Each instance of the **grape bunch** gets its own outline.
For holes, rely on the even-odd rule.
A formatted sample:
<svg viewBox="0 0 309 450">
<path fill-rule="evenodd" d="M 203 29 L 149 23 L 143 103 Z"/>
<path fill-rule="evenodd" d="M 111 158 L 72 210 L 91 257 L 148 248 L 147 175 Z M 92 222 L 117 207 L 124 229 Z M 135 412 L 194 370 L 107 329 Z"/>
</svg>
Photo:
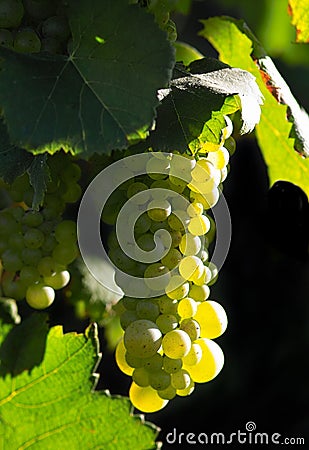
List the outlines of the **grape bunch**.
<svg viewBox="0 0 309 450">
<path fill-rule="evenodd" d="M 68 21 L 65 12 L 65 7 L 63 1 L 51 0 L 2 0 L 0 3 L 0 44 L 17 52 L 24 53 L 31 53 L 46 52 L 52 54 L 68 54 L 71 41 L 71 33 Z"/>
<path fill-rule="evenodd" d="M 217 280 L 218 270 L 210 260 L 210 252 L 215 236 L 215 223 L 209 211 L 218 201 L 223 182 L 227 176 L 229 157 L 233 150 L 235 141 L 230 136 L 233 127 L 227 117 L 227 126 L 222 132 L 222 141 L 220 146 L 204 145 L 204 154 L 182 155 L 171 153 L 152 152 L 149 156 L 143 174 L 136 175 L 119 185 L 109 198 L 103 210 L 102 220 L 114 227 L 107 239 L 108 254 L 115 267 L 115 280 L 125 295 L 114 308 L 119 315 L 124 334 L 116 349 L 116 360 L 119 367 L 125 374 L 132 376 L 133 381 L 130 390 L 130 399 L 136 408 L 145 412 L 153 412 L 162 408 L 177 395 L 186 396 L 193 392 L 195 384 L 209 381 L 218 375 L 223 366 L 224 358 L 222 350 L 214 340 L 226 330 L 227 318 L 222 305 L 210 299 L 210 286 Z M 130 158 L 125 158 L 123 171 L 141 171 L 145 160 L 141 158 L 141 168 L 137 167 L 139 159 L 134 158 L 134 168 Z M 125 219 L 123 227 L 119 221 L 123 211 Z M 132 227 L 135 243 L 130 233 Z"/>
<path fill-rule="evenodd" d="M 32 208 L 34 191 L 29 181 L 29 177 L 27 173 L 17 178 L 10 186 L 2 182 L 2 191 L 5 191 L 7 206 L 0 211 L 0 266 L 1 270 L 0 287 L 4 296 L 20 300 L 25 299 L 30 306 L 36 309 L 44 309 L 51 305 L 55 298 L 55 291 L 63 288 L 69 283 L 70 275 L 67 266 L 75 260 L 79 253 L 77 243 L 76 221 L 62 219 L 67 203 L 74 203 L 81 197 L 81 188 L 78 183 L 81 173 L 80 167 L 76 163 L 69 161 L 67 155 L 59 155 L 52 156 L 49 163 L 51 178 L 47 185 L 47 190 L 43 205 L 38 212 Z"/>
</svg>

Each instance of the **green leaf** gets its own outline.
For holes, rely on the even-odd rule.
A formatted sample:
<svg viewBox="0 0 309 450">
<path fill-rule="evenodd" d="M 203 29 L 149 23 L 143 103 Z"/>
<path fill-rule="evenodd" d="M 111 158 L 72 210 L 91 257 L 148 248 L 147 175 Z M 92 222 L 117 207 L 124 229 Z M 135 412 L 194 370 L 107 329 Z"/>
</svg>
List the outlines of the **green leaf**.
<svg viewBox="0 0 309 450">
<path fill-rule="evenodd" d="M 287 119 L 287 106 L 279 103 L 266 86 L 258 67 L 253 58 L 264 58 L 264 51 L 254 39 L 249 29 L 242 22 L 226 17 L 215 17 L 203 21 L 204 27 L 200 34 L 209 40 L 219 53 L 220 59 L 224 62 L 245 69 L 254 75 L 264 97 L 260 122 L 256 127 L 256 135 L 268 169 L 268 173 L 271 185 L 278 180 L 285 180 L 298 185 L 309 195 L 309 160 L 302 157 L 294 150 L 294 139 L 289 138 L 292 125 Z"/>
<path fill-rule="evenodd" d="M 296 27 L 296 42 L 309 43 L 309 0 L 289 0 L 289 12 L 292 17 L 291 23 Z"/>
<path fill-rule="evenodd" d="M 115 148 L 126 148 L 128 136 L 142 133 L 152 125 L 158 103 L 157 90 L 167 85 L 170 79 L 174 60 L 174 49 L 166 39 L 166 35 L 154 22 L 153 17 L 137 5 L 128 5 L 127 0 L 69 0 L 68 5 L 68 16 L 73 37 L 73 49 L 70 57 L 44 54 L 22 55 L 0 46 L 1 67 L 0 76 L 0 102 L 12 143 L 35 153 L 48 152 L 53 153 L 62 147 L 67 151 L 87 157 L 94 153 L 108 153 Z"/>
<path fill-rule="evenodd" d="M 26 370 L 30 371 L 34 366 L 38 366 L 42 362 L 45 350 L 46 339 L 48 330 L 47 323 L 47 315 L 38 313 L 23 321 L 18 325 L 10 330 L 3 341 L 0 348 L 0 376 L 4 377 L 7 374 L 14 376 L 21 373 Z"/>
<path fill-rule="evenodd" d="M 157 432 L 152 424 L 143 423 L 142 418 L 131 415 L 131 405 L 128 399 L 110 395 L 106 392 L 93 391 L 94 381 L 96 377 L 93 373 L 99 358 L 97 330 L 95 325 L 91 325 L 84 334 L 71 333 L 63 334 L 62 327 L 58 326 L 51 328 L 47 336 L 45 352 L 41 364 L 12 377 L 8 375 L 0 379 L 0 447 L 8 449 L 25 449 L 31 447 L 40 450 L 56 450 L 60 448 L 83 449 L 97 448 L 109 450 L 136 449 L 156 449 L 155 439 Z"/>
<path fill-rule="evenodd" d="M 177 63 L 171 84 L 171 88 L 159 91 L 163 103 L 158 110 L 158 116 L 155 131 L 151 133 L 147 143 L 156 150 L 165 150 L 176 149 L 183 152 L 190 148 L 195 151 L 206 143 L 210 142 L 219 145 L 221 141 L 221 132 L 225 125 L 224 114 L 231 114 L 241 108 L 243 121 L 242 131 L 247 132 L 251 130 L 259 119 L 260 111 L 261 96 L 254 79 L 248 72 L 230 67 L 217 60 L 209 58 L 204 58 L 192 62 L 187 68 Z"/>
</svg>

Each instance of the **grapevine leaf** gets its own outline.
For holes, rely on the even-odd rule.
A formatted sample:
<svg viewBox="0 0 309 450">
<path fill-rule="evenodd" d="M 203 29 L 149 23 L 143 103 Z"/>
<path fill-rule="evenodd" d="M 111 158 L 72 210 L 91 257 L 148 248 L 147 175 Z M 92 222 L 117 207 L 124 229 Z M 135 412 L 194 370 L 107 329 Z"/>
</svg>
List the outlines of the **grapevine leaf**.
<svg viewBox="0 0 309 450">
<path fill-rule="evenodd" d="M 242 22 L 226 17 L 215 17 L 203 21 L 204 27 L 200 34 L 209 40 L 217 50 L 222 61 L 241 68 L 248 71 L 254 75 L 264 97 L 260 122 L 256 127 L 256 135 L 267 166 L 271 185 L 278 180 L 285 180 L 298 185 L 309 195 L 309 160 L 304 158 L 294 150 L 294 139 L 290 138 L 292 123 L 287 120 L 288 106 L 279 103 L 267 81 L 264 75 L 260 70 L 253 57 L 263 59 L 264 51 L 257 41 L 253 41 L 252 34 Z"/>
<path fill-rule="evenodd" d="M 21 322 L 21 318 L 18 313 L 18 308 L 15 300 L 11 298 L 1 297 L 0 298 L 0 322 L 1 320 L 5 323 L 12 324 L 18 324 Z"/>
<path fill-rule="evenodd" d="M 22 55 L 0 46 L 1 67 L 0 76 L 0 102 L 12 143 L 35 153 L 49 152 L 53 153 L 61 148 L 88 157 L 95 152 L 108 154 L 113 148 L 126 148 L 128 136 L 139 135 L 151 126 L 155 116 L 155 109 L 158 104 L 157 90 L 169 82 L 174 62 L 174 49 L 166 39 L 166 35 L 154 22 L 153 17 L 137 5 L 128 5 L 127 0 L 69 0 L 68 5 L 68 16 L 73 37 L 72 50 L 70 57 L 56 55 L 40 54 Z"/>
<path fill-rule="evenodd" d="M 289 12 L 292 18 L 292 23 L 296 28 L 296 42 L 309 43 L 309 0 L 289 0 Z"/>
<path fill-rule="evenodd" d="M 173 148 L 183 151 L 187 150 L 188 146 L 195 149 L 207 142 L 221 144 L 221 132 L 225 125 L 224 114 L 231 114 L 241 108 L 243 121 L 242 132 L 249 132 L 259 120 L 260 110 L 260 105 L 262 98 L 253 76 L 246 71 L 231 67 L 211 58 L 205 58 L 191 62 L 187 69 L 177 63 L 169 89 L 160 90 L 159 95 L 163 103 L 158 110 L 158 116 L 155 130 L 148 139 L 148 144 L 157 149 L 166 150 Z"/>
<path fill-rule="evenodd" d="M 0 441 L 2 448 L 21 449 L 32 447 L 38 449 L 81 448 L 103 448 L 107 450 L 121 449 L 156 449 L 155 438 L 158 432 L 151 424 L 143 423 L 142 419 L 132 415 L 130 402 L 127 398 L 110 395 L 106 392 L 93 391 L 93 383 L 96 376 L 92 374 L 99 359 L 97 329 L 95 325 L 91 325 L 84 334 L 71 333 L 63 334 L 62 327 L 58 326 L 51 328 L 47 336 L 45 352 L 41 364 L 12 377 L 8 374 L 0 379 Z M 31 334 L 31 328 L 26 331 Z"/>
<path fill-rule="evenodd" d="M 34 366 L 38 366 L 42 361 L 45 349 L 46 338 L 48 330 L 47 323 L 47 315 L 37 314 L 33 314 L 27 319 L 23 321 L 17 326 L 12 328 L 3 341 L 0 348 L 0 376 L 4 377 L 7 373 L 15 376 L 25 370 L 31 370 Z"/>
<path fill-rule="evenodd" d="M 10 144 L 9 138 L 6 127 L 3 121 L 0 118 L 0 162 L 1 160 L 0 169 L 0 176 L 5 182 L 9 183 L 13 182 L 15 178 L 23 174 L 30 166 L 33 161 L 34 157 L 25 150 Z"/>
</svg>

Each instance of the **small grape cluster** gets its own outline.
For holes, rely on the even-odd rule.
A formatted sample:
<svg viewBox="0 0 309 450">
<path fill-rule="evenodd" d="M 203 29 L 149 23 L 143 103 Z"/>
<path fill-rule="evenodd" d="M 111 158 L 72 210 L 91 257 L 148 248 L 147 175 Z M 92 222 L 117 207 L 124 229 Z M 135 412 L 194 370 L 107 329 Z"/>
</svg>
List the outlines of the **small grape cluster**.
<svg viewBox="0 0 309 450">
<path fill-rule="evenodd" d="M 113 231 L 108 237 L 109 257 L 116 267 L 115 280 L 126 295 L 118 302 L 116 308 L 124 334 L 116 349 L 116 361 L 122 371 L 133 378 L 130 390 L 130 398 L 134 406 L 145 413 L 160 410 L 166 403 L 177 395 L 184 396 L 192 393 L 195 384 L 211 380 L 220 372 L 224 361 L 222 350 L 213 340 L 225 331 L 227 324 L 226 313 L 219 303 L 209 299 L 211 285 L 216 281 L 218 274 L 216 266 L 209 260 L 210 246 L 215 236 L 215 222 L 208 212 L 219 200 L 221 185 L 227 175 L 230 152 L 223 144 L 230 148 L 234 147 L 231 136 L 232 126 L 227 118 L 228 125 L 223 131 L 222 145 L 216 146 L 209 143 L 206 156 L 169 154 L 153 152 L 146 164 L 145 175 L 136 176 L 120 186 L 109 199 L 119 208 L 113 208 L 107 202 L 102 218 L 112 224 L 124 203 L 131 201 L 126 223 L 128 229 L 134 224 L 135 250 L 135 261 L 119 242 L 120 237 L 123 245 L 123 237 Z M 148 263 L 137 259 L 140 251 L 163 254 L 157 262 Z M 141 278 L 135 288 L 126 274 Z M 129 158 L 124 160 L 126 168 L 133 171 Z M 127 249 L 132 248 L 132 242 L 128 241 Z M 125 229 L 118 225 L 118 232 Z"/>
<path fill-rule="evenodd" d="M 0 252 L 1 282 L 0 287 L 4 296 L 20 300 L 25 299 L 30 306 L 37 309 L 44 309 L 51 305 L 55 298 L 55 290 L 61 289 L 69 283 L 70 274 L 66 267 L 75 260 L 79 253 L 77 243 L 76 223 L 71 220 L 61 220 L 67 203 L 74 203 L 81 197 L 81 188 L 78 182 L 81 174 L 80 167 L 74 162 L 67 163 L 67 157 L 60 155 L 51 157 L 50 167 L 51 171 L 51 180 L 48 184 L 43 206 L 39 211 L 31 209 L 34 193 L 27 173 L 17 178 L 10 186 L 2 182 L 2 193 L 6 192 L 6 207 L 0 211 Z"/>
<path fill-rule="evenodd" d="M 17 52 L 24 53 L 31 53 L 46 52 L 52 54 L 67 54 L 71 39 L 71 31 L 65 13 L 65 7 L 61 0 L 2 0 L 0 3 L 0 44 Z"/>
</svg>

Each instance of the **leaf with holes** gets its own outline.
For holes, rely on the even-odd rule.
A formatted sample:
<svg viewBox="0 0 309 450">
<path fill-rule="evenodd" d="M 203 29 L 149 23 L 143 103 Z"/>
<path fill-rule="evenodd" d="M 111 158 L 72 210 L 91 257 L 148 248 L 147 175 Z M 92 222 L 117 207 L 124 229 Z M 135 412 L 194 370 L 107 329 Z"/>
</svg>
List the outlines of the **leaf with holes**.
<svg viewBox="0 0 309 450">
<path fill-rule="evenodd" d="M 94 378 L 93 373 L 99 359 L 97 330 L 95 325 L 91 325 L 84 334 L 70 333 L 64 334 L 60 325 L 52 328 L 45 334 L 44 319 L 39 313 L 35 318 L 13 328 L 7 336 L 0 335 L 1 350 L 5 347 L 5 351 L 0 352 L 0 357 L 4 359 L 5 367 L 14 370 L 14 377 L 9 370 L 0 379 L 0 447 L 7 449 L 22 449 L 31 448 L 56 450 L 60 448 L 82 449 L 99 448 L 108 450 L 133 448 L 137 450 L 156 448 L 155 439 L 158 431 L 151 424 L 143 423 L 142 418 L 131 415 L 131 405 L 128 399 L 120 396 L 114 397 L 105 392 L 93 391 Z M 23 355 L 24 352 L 34 352 L 37 347 L 44 350 L 35 358 L 31 355 Z M 14 350 L 19 362 L 12 365 L 12 354 Z M 26 336 L 25 343 L 20 336 Z M 18 341 L 19 346 L 13 346 Z"/>
<path fill-rule="evenodd" d="M 53 153 L 62 147 L 67 151 L 87 157 L 94 153 L 109 153 L 112 149 L 127 147 L 128 137 L 140 134 L 151 126 L 155 117 L 155 109 L 158 105 L 157 90 L 167 85 L 170 79 L 174 60 L 174 50 L 166 38 L 166 34 L 154 23 L 153 15 L 145 13 L 138 5 L 128 5 L 127 0 L 69 0 L 68 5 L 68 16 L 73 38 L 71 55 L 67 57 L 58 55 L 39 54 L 23 55 L 0 46 L 0 103 L 12 144 L 16 145 L 36 153 L 47 151 Z"/>
</svg>

